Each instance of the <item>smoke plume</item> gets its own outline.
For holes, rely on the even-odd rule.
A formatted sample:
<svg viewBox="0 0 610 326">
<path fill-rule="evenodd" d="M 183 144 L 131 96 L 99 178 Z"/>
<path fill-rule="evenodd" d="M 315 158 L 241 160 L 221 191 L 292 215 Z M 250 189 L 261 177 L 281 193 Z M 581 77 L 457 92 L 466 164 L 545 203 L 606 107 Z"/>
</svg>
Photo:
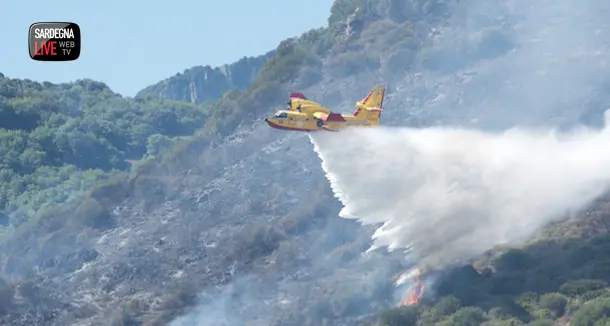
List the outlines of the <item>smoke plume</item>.
<svg viewBox="0 0 610 326">
<path fill-rule="evenodd" d="M 513 129 L 500 133 L 490 133 L 454 128 L 430 128 L 420 129 L 400 128 L 352 129 L 336 133 L 319 133 L 311 137 L 315 148 L 323 162 L 323 166 L 335 194 L 345 207 L 339 215 L 345 218 L 357 219 L 364 224 L 381 224 L 374 235 L 374 248 L 386 246 L 391 250 L 406 249 L 414 260 L 427 267 L 437 267 L 471 258 L 497 245 L 512 244 L 529 238 L 550 222 L 565 216 L 566 211 L 579 209 L 603 193 L 610 180 L 610 130 L 608 126 L 610 115 L 606 114 L 606 126 L 602 131 L 583 128 L 567 133 Z"/>
</svg>

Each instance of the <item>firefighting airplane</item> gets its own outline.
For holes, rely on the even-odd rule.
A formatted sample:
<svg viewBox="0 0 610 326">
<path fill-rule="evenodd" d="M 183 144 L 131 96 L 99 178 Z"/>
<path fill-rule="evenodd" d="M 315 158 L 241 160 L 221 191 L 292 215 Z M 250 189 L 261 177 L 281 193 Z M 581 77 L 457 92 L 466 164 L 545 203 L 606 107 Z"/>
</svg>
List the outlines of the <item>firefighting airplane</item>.
<svg viewBox="0 0 610 326">
<path fill-rule="evenodd" d="M 287 109 L 278 111 L 275 115 L 265 120 L 270 126 L 277 129 L 308 132 L 321 130 L 334 131 L 338 131 L 349 126 L 375 126 L 379 125 L 380 117 L 382 110 L 385 88 L 374 88 L 363 100 L 356 103 L 356 109 L 352 115 L 334 113 L 330 110 L 315 102 L 307 99 L 302 93 L 291 93 Z"/>
</svg>

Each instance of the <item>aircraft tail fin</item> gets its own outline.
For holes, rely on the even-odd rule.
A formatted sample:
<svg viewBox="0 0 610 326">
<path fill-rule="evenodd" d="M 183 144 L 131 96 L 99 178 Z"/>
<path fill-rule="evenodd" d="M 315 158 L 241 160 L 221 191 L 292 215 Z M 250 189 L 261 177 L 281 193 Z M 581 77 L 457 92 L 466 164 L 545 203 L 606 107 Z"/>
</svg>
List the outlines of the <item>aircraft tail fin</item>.
<svg viewBox="0 0 610 326">
<path fill-rule="evenodd" d="M 296 92 L 291 92 L 290 97 L 290 98 L 294 98 L 298 99 L 307 100 L 307 99 L 304 95 L 304 94 Z"/>
<path fill-rule="evenodd" d="M 385 93 L 385 88 L 374 88 L 360 103 L 364 106 L 368 108 L 375 108 L 382 109 L 383 102 Z"/>
<path fill-rule="evenodd" d="M 362 117 L 368 115 L 369 119 L 369 123 L 374 125 L 378 125 L 380 120 L 385 92 L 385 88 L 374 88 L 362 101 L 358 102 L 357 101 L 356 110 L 353 115 L 357 117 Z"/>
</svg>

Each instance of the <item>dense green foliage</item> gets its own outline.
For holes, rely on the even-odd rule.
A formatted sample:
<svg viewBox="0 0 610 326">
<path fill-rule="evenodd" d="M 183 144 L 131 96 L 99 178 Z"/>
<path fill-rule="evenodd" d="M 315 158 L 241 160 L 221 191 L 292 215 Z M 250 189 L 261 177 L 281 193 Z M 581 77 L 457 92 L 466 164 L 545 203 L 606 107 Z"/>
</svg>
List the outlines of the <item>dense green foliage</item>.
<svg viewBox="0 0 610 326">
<path fill-rule="evenodd" d="M 206 114 L 203 108 L 180 102 L 166 101 L 151 97 L 134 100 L 124 98 L 112 92 L 104 84 L 88 80 L 81 80 L 74 83 L 57 85 L 23 80 L 0 78 L 0 209 L 12 214 L 14 223 L 19 224 L 43 205 L 63 202 L 70 197 L 94 186 L 114 171 L 129 169 L 131 160 L 139 160 L 146 156 L 154 155 L 171 146 L 179 137 L 192 135 L 205 121 Z"/>
<path fill-rule="evenodd" d="M 604 235 L 589 239 L 542 240 L 523 249 L 512 249 L 497 258 L 493 263 L 496 271 L 492 273 L 480 273 L 470 266 L 459 267 L 439 277 L 432 292 L 441 299 L 426 298 L 416 306 L 389 309 L 380 315 L 379 325 L 386 326 L 430 325 L 553 325 L 556 320 L 570 318 L 572 326 L 588 326 L 605 325 L 610 319 L 610 290 L 607 285 L 610 280 L 610 236 Z"/>
</svg>

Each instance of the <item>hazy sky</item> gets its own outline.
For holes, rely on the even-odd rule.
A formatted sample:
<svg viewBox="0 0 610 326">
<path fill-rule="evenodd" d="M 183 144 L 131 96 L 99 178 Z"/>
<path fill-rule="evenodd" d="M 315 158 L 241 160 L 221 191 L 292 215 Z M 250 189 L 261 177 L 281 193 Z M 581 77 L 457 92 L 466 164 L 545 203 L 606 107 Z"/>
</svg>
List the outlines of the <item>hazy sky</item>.
<svg viewBox="0 0 610 326">
<path fill-rule="evenodd" d="M 196 65 L 209 65 L 214 66 L 233 62 L 242 57 L 262 54 L 276 47 L 281 40 L 298 35 L 310 29 L 325 26 L 333 0 L 259 0 L 255 1 L 229 0 L 212 1 L 208 0 L 134 1 L 107 0 L 100 2 L 77 0 L 60 0 L 51 2 L 40 0 L 25 1 L 9 0 L 0 2 L 0 27 L 3 43 L 0 52 L 0 72 L 11 78 L 26 78 L 39 81 L 64 82 L 82 78 L 89 78 L 105 82 L 115 91 L 131 97 L 142 88 Z M 36 21 L 69 21 L 80 24 L 83 43 L 80 59 L 72 62 L 37 62 L 29 59 L 27 39 L 29 26 Z"/>
</svg>

